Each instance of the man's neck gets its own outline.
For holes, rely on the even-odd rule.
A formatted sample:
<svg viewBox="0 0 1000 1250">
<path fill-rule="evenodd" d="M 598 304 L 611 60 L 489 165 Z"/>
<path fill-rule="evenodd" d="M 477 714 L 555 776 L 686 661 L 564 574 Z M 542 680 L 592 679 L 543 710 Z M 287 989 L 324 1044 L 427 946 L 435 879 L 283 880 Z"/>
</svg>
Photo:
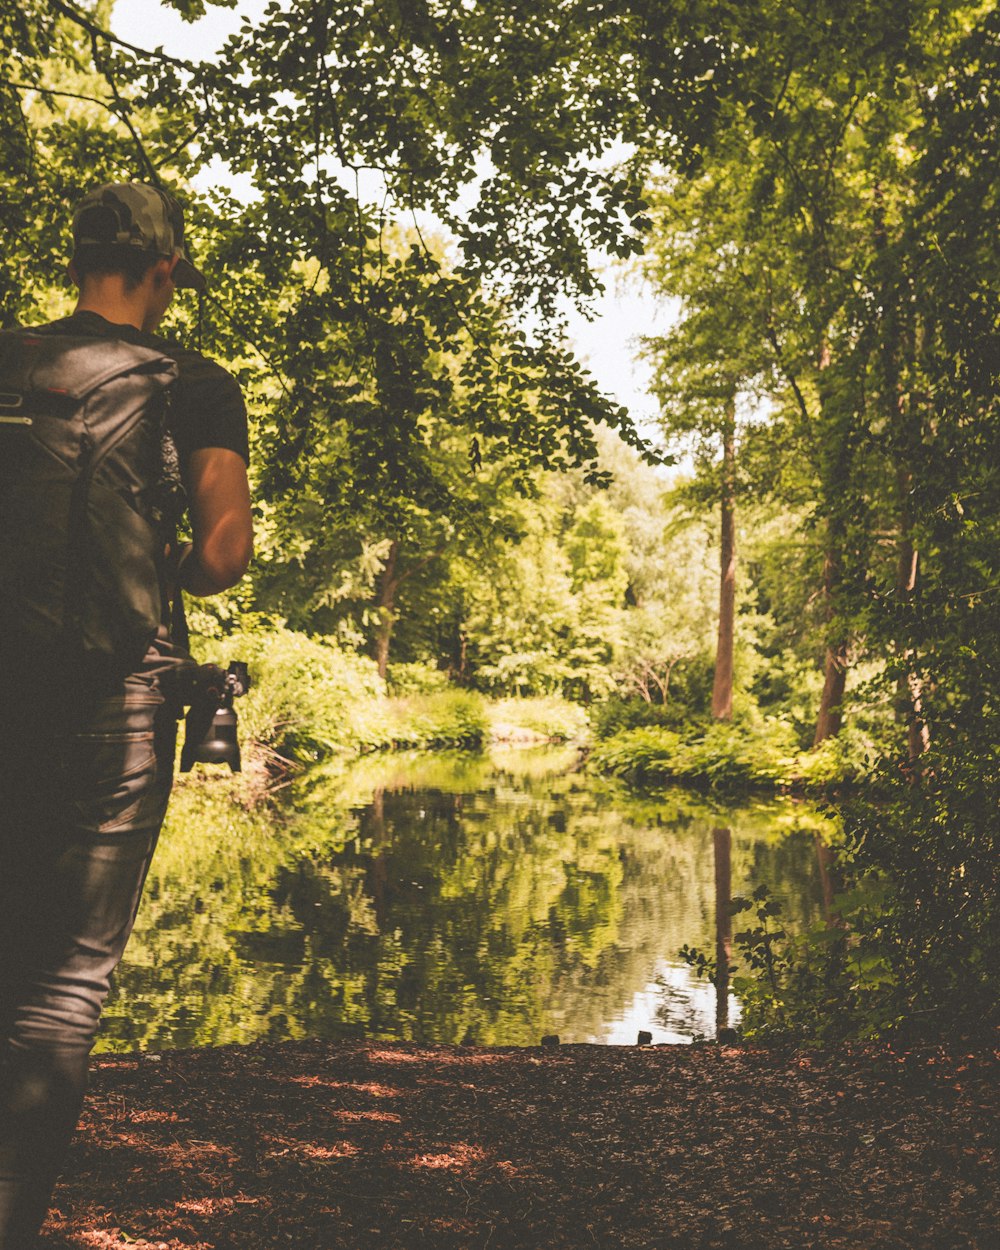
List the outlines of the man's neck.
<svg viewBox="0 0 1000 1250">
<path fill-rule="evenodd" d="M 147 302 L 140 287 L 136 292 L 125 292 L 121 283 L 112 279 L 104 281 L 91 281 L 80 295 L 74 312 L 93 312 L 115 325 L 129 325 L 140 330 L 152 329 L 145 324 L 148 317 Z"/>
</svg>

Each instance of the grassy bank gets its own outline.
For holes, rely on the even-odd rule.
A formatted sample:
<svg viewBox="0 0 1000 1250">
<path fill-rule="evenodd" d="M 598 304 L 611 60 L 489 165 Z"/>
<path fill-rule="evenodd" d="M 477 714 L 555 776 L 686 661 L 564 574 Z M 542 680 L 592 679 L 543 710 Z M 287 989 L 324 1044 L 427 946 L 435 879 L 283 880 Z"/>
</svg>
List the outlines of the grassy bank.
<svg viewBox="0 0 1000 1250">
<path fill-rule="evenodd" d="M 193 648 L 198 659 L 223 664 L 236 657 L 248 663 L 254 684 L 237 706 L 247 774 L 275 773 L 333 758 L 350 758 L 377 751 L 407 749 L 478 749 L 491 742 L 562 742 L 582 737 L 588 729 L 585 710 L 557 697 L 489 700 L 479 693 L 450 686 L 442 674 L 409 664 L 387 682 L 380 677 L 374 661 L 332 641 L 315 639 L 281 628 L 267 632 L 238 634 L 221 639 L 197 639 Z"/>
<path fill-rule="evenodd" d="M 591 718 L 585 708 L 557 696 L 490 700 L 478 692 L 450 686 L 445 675 L 420 664 L 391 668 L 388 683 L 379 676 L 374 660 L 345 647 L 282 628 L 195 641 L 197 658 L 223 664 L 237 657 L 249 663 L 254 685 L 238 706 L 246 772 L 259 778 L 334 758 L 347 759 L 385 750 L 479 749 L 491 743 L 586 742 L 593 719 L 596 741 L 589 760 L 598 771 L 646 786 L 678 782 L 705 790 L 822 792 L 848 786 L 866 777 L 875 745 L 862 734 L 849 730 L 812 752 L 801 749 L 790 724 L 758 716 L 723 724 L 692 716 L 669 724 L 647 724 L 639 715 L 668 710 L 624 704 L 599 706 Z"/>
</svg>

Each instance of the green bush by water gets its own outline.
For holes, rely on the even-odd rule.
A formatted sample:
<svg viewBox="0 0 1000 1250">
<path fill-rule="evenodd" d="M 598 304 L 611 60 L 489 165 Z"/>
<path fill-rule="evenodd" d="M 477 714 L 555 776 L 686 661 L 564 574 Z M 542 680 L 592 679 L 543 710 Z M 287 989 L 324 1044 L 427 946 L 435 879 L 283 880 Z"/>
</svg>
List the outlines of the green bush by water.
<svg viewBox="0 0 1000 1250">
<path fill-rule="evenodd" d="M 372 660 L 328 641 L 317 640 L 286 629 L 273 629 L 266 632 L 234 634 L 223 639 L 195 640 L 192 649 L 199 660 L 223 664 L 236 657 L 248 662 L 253 683 L 250 692 L 238 705 L 242 737 L 247 749 L 297 762 L 312 762 L 337 753 L 353 753 L 386 745 L 391 739 L 385 687 Z"/>
<path fill-rule="evenodd" d="M 512 697 L 489 703 L 490 736 L 494 741 L 507 742 L 547 741 L 552 742 L 576 741 L 586 737 L 589 726 L 588 714 L 583 707 L 558 696 L 539 696 L 535 697 Z"/>
<path fill-rule="evenodd" d="M 765 720 L 759 723 L 695 722 L 675 729 L 653 726 L 625 729 L 597 743 L 590 759 L 598 770 L 648 785 L 677 781 L 717 790 L 778 789 L 822 790 L 855 782 L 865 775 L 870 745 L 858 736 L 847 736 L 824 743 L 818 751 L 800 751 L 793 727 L 779 720 Z"/>
<path fill-rule="evenodd" d="M 196 639 L 193 649 L 198 659 L 223 664 L 237 657 L 249 663 L 253 683 L 249 694 L 237 704 L 248 772 L 256 762 L 279 770 L 287 764 L 305 764 L 389 749 L 478 749 L 488 741 L 577 740 L 587 732 L 586 710 L 559 697 L 507 699 L 492 703 L 479 693 L 449 686 L 443 675 L 423 665 L 401 665 L 391 669 L 389 686 L 379 676 L 374 661 L 330 640 L 316 639 L 281 627 L 262 632 L 237 633 L 222 639 Z"/>
<path fill-rule="evenodd" d="M 317 640 L 286 629 L 232 635 L 224 639 L 197 640 L 194 649 L 199 660 L 223 663 L 236 656 L 248 661 L 254 685 L 238 706 L 245 755 L 275 762 L 307 764 L 331 757 L 399 747 L 479 746 L 487 732 L 485 702 L 480 695 L 448 688 L 391 698 L 373 660 L 337 645 L 333 640 Z"/>
<path fill-rule="evenodd" d="M 450 689 L 450 682 L 446 672 L 427 663 L 416 662 L 390 663 L 388 667 L 387 687 L 390 694 L 394 696 L 435 693 Z"/>
<path fill-rule="evenodd" d="M 707 717 L 698 718 L 677 702 L 673 700 L 665 704 L 648 702 L 638 698 L 611 698 L 598 706 L 593 719 L 595 736 L 602 740 L 633 729 L 654 727 L 678 730 L 684 725 L 692 728 L 699 720 L 705 724 L 710 723 Z"/>
<path fill-rule="evenodd" d="M 315 639 L 282 627 L 195 641 L 196 657 L 223 664 L 236 657 L 248 661 L 253 679 L 252 689 L 238 704 L 247 773 L 284 768 L 390 749 L 477 749 L 490 742 L 584 741 L 591 728 L 585 708 L 556 696 L 488 700 L 479 693 L 449 686 L 443 674 L 424 665 L 400 665 L 390 672 L 389 685 L 379 677 L 374 661 L 331 640 Z M 597 705 L 592 716 L 597 743 L 590 760 L 599 771 L 649 785 L 678 781 L 711 790 L 794 789 L 819 791 L 844 785 L 865 776 L 873 746 L 860 732 L 848 730 L 816 751 L 801 751 L 792 725 L 778 719 L 748 719 L 723 724 L 634 700 Z"/>
<path fill-rule="evenodd" d="M 589 733 L 588 711 L 556 696 L 489 701 L 479 693 L 448 686 L 441 674 L 419 665 L 397 666 L 388 685 L 379 677 L 374 661 L 330 640 L 316 639 L 282 628 L 196 641 L 197 658 L 222 663 L 241 657 L 250 665 L 254 685 L 239 705 L 242 739 L 250 773 L 255 763 L 275 768 L 390 749 L 481 748 L 486 742 L 581 741 Z M 870 743 L 850 731 L 810 753 L 799 750 L 793 727 L 777 718 L 718 723 L 695 717 L 682 721 L 675 711 L 643 703 L 618 701 L 598 707 L 593 718 L 598 741 L 591 758 L 598 770 L 648 785 L 677 781 L 715 790 L 800 788 L 818 791 L 863 777 Z"/>
<path fill-rule="evenodd" d="M 482 745 L 488 729 L 486 702 L 483 697 L 475 692 L 447 689 L 437 692 L 411 695 L 389 701 L 387 710 L 390 738 L 379 745 L 397 748 L 431 748 L 452 747 L 477 748 Z"/>
</svg>

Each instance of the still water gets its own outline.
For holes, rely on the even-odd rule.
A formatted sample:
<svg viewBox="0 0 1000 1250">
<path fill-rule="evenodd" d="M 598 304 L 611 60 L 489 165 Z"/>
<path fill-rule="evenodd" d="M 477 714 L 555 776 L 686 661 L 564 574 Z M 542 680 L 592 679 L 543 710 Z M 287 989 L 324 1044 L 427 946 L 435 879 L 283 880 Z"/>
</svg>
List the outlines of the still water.
<svg viewBox="0 0 1000 1250">
<path fill-rule="evenodd" d="M 344 771 L 320 769 L 301 779 L 272 806 L 246 811 L 227 794 L 178 787 L 146 889 L 136 929 L 107 1008 L 99 1050 L 145 1049 L 310 1037 L 366 1037 L 488 1044 L 535 1044 L 548 1032 L 565 1040 L 634 1043 L 641 1028 L 661 1042 L 713 1036 L 719 1016 L 737 1024 L 740 1004 L 697 979 L 677 955 L 686 942 L 713 954 L 726 895 L 744 895 L 763 880 L 782 901 L 790 924 L 801 925 L 819 916 L 824 896 L 823 816 L 808 805 L 788 800 L 725 805 L 679 789 L 644 797 L 583 770 L 574 749 L 494 750 L 493 754 L 379 755 Z"/>
</svg>

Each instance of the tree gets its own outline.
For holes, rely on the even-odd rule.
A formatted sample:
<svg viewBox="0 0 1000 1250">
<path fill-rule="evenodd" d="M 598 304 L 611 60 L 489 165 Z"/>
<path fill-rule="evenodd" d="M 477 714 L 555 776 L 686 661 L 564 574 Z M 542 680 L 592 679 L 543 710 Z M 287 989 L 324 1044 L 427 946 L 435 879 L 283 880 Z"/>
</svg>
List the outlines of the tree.
<svg viewBox="0 0 1000 1250">
<path fill-rule="evenodd" d="M 719 600 L 717 638 L 711 709 L 713 718 L 726 721 L 732 718 L 736 603 L 737 406 L 757 390 L 768 363 L 754 329 L 756 310 L 748 293 L 742 258 L 734 249 L 727 260 L 718 257 L 712 232 L 674 229 L 657 238 L 647 268 L 661 290 L 683 300 L 681 319 L 666 336 L 647 340 L 646 349 L 656 366 L 654 389 L 660 402 L 662 423 L 670 446 L 686 442 L 695 453 L 705 495 L 717 501 L 719 512 Z M 713 179 L 704 178 L 675 189 L 667 211 L 690 224 L 713 215 L 718 197 Z"/>
</svg>

